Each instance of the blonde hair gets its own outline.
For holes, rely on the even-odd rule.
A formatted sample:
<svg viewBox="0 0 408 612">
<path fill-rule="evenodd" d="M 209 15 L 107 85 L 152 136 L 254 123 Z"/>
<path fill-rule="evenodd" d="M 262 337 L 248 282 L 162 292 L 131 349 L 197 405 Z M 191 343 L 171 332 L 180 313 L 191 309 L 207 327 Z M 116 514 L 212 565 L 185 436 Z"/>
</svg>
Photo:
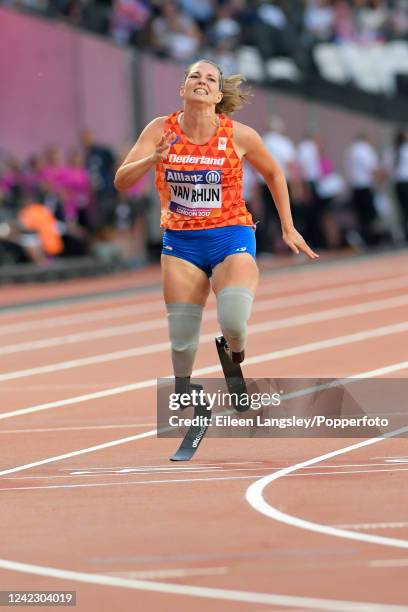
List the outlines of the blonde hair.
<svg viewBox="0 0 408 612">
<path fill-rule="evenodd" d="M 220 66 L 211 60 L 204 59 L 200 59 L 189 66 L 184 74 L 184 82 L 194 66 L 202 62 L 211 64 L 217 68 L 219 76 L 219 86 L 220 90 L 223 94 L 222 100 L 216 105 L 215 109 L 216 113 L 227 114 L 231 114 L 237 110 L 241 109 L 249 100 L 252 95 L 253 95 L 249 87 L 241 87 L 242 83 L 246 81 L 246 78 L 240 74 L 224 77 Z"/>
</svg>

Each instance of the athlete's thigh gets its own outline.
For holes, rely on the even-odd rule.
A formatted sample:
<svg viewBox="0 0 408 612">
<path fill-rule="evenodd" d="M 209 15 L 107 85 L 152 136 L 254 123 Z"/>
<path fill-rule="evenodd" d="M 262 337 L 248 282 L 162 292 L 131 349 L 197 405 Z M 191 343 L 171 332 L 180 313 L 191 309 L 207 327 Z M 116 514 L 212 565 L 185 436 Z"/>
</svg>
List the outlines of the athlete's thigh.
<svg viewBox="0 0 408 612">
<path fill-rule="evenodd" d="M 161 259 L 161 265 L 163 284 L 163 290 L 164 298 L 166 303 L 183 302 L 188 302 L 204 306 L 208 296 L 210 288 L 210 282 L 205 272 L 189 262 L 177 257 L 162 254 Z"/>
<path fill-rule="evenodd" d="M 240 287 L 248 289 L 254 293 L 257 287 L 259 274 L 257 265 L 253 257 L 247 253 L 237 253 L 228 256 L 219 264 L 214 268 L 212 286 L 215 294 L 227 287 Z"/>
</svg>

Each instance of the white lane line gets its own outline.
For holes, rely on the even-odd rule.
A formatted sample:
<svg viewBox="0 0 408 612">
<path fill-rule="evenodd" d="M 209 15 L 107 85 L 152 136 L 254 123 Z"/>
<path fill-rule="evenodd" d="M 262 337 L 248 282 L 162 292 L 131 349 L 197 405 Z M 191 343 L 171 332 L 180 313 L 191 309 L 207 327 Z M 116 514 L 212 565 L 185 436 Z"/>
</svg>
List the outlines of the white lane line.
<svg viewBox="0 0 408 612">
<path fill-rule="evenodd" d="M 96 451 L 103 449 L 109 448 L 144 438 L 154 436 L 157 432 L 156 428 L 143 433 L 115 440 L 90 447 L 48 458 L 37 461 L 21 466 L 0 471 L 0 476 L 20 471 L 41 465 L 43 465 L 54 462 Z"/>
<path fill-rule="evenodd" d="M 101 321 L 129 316 L 135 316 L 152 312 L 162 311 L 165 314 L 165 306 L 162 299 L 159 297 L 153 301 L 143 302 L 134 302 L 124 306 L 103 307 L 103 305 L 95 310 L 89 310 L 72 314 L 68 314 L 53 316 L 49 316 L 43 319 L 36 319 L 8 324 L 0 325 L 0 334 L 7 335 L 11 333 L 29 332 L 51 328 L 59 329 L 64 326 L 92 322 Z M 396 288 L 404 286 L 398 284 L 396 277 Z M 391 279 L 391 289 L 393 286 L 393 279 Z M 399 283 L 403 283 L 403 278 L 401 278 Z M 65 304 L 65 308 L 69 307 Z"/>
<path fill-rule="evenodd" d="M 124 385 L 101 391 L 50 402 L 8 412 L 0 413 L 0 420 L 59 407 L 71 405 L 98 399 L 136 390 L 147 388 L 157 385 L 157 379 L 151 379 L 128 385 Z M 280 359 L 289 356 L 318 350 L 355 342 L 373 337 L 377 337 L 391 333 L 388 326 L 385 331 L 381 328 L 371 330 L 358 334 L 354 334 L 323 341 L 301 345 L 246 359 L 246 365 Z M 407 369 L 408 367 L 408 360 L 363 373 L 361 375 L 376 377 Z M 193 376 L 200 376 L 221 371 L 221 367 L 217 365 L 194 370 Z"/>
<path fill-rule="evenodd" d="M 31 468 L 36 466 L 45 464 L 71 457 L 84 454 L 105 448 L 121 444 L 138 439 L 151 436 L 156 434 L 158 430 L 154 429 L 144 433 L 120 439 L 72 452 L 41 460 L 33 463 L 27 464 L 6 470 L 0 471 L 0 476 L 1 476 Z M 388 373 L 404 369 L 408 366 L 408 362 L 402 362 L 374 370 L 363 372 L 361 372 L 355 375 L 360 377 L 379 376 Z M 314 391 L 314 387 L 310 387 L 304 390 L 305 395 Z M 312 464 L 317 461 L 310 460 L 312 462 L 304 464 L 307 465 Z M 390 434 L 384 434 L 384 437 L 389 437 L 392 433 Z M 142 385 L 145 383 L 138 383 L 138 385 Z M 25 409 L 25 411 L 34 409 Z M 22 410 L 17 413 L 21 414 Z M 285 470 L 291 468 L 283 468 Z M 379 439 L 373 439 L 376 441 Z M 70 400 L 65 400 L 66 402 Z"/>
<path fill-rule="evenodd" d="M 131 333 L 155 330 L 168 327 L 166 317 L 142 322 L 82 332 L 60 336 L 7 345 L 0 347 L 0 354 L 12 354 L 25 351 L 30 351 L 50 347 L 58 347 L 62 345 L 88 341 L 94 339 L 100 339 L 126 335 Z M 300 294 L 265 300 L 259 300 L 254 304 L 253 312 L 264 312 L 292 305 L 296 306 L 318 302 L 325 300 L 376 292 L 394 288 L 408 287 L 408 277 L 403 278 L 384 282 L 365 283 L 357 287 L 347 286 L 341 289 L 321 290 L 312 293 Z M 364 308 L 363 313 L 369 312 L 371 308 L 380 310 L 384 307 L 397 307 L 408 303 L 408 296 L 398 296 L 393 298 L 389 298 L 355 305 L 357 310 L 351 314 L 358 314 L 362 312 L 359 307 Z M 217 316 L 216 308 L 206 309 L 205 320 L 215 320 Z M 155 304 L 161 308 L 152 308 L 153 304 L 149 303 L 145 306 L 148 313 L 154 310 L 164 310 L 163 304 Z M 326 309 L 324 313 L 336 314 L 340 309 Z M 102 318 L 89 316 L 90 322 Z M 34 332 L 39 328 L 35 323 Z M 294 325 L 298 318 L 294 317 Z M 292 319 L 288 319 L 289 325 Z M 48 319 L 43 323 L 49 323 Z M 30 329 L 33 329 L 32 323 Z M 313 318 L 312 322 L 317 319 Z"/>
<path fill-rule="evenodd" d="M 408 427 L 404 427 L 392 432 L 384 434 L 381 438 L 371 438 L 362 442 L 354 444 L 284 468 L 262 478 L 250 486 L 246 492 L 246 499 L 251 506 L 257 511 L 268 517 L 283 523 L 306 530 L 331 536 L 400 548 L 408 548 L 408 540 L 386 537 L 370 534 L 356 532 L 310 521 L 285 513 L 270 504 L 264 499 L 263 494 L 264 489 L 271 483 L 300 469 L 353 451 L 408 432 Z"/>
<path fill-rule="evenodd" d="M 388 559 L 386 560 L 376 560 L 370 561 L 369 560 L 368 565 L 372 567 L 378 567 L 382 568 L 389 567 L 407 567 L 408 565 L 408 559 Z"/>
<path fill-rule="evenodd" d="M 223 575 L 229 573 L 229 569 L 226 567 L 201 567 L 199 568 L 189 568 L 167 569 L 157 570 L 137 571 L 107 572 L 103 575 L 116 576 L 132 579 L 138 579 L 177 578 L 193 576 L 200 576 Z"/>
<path fill-rule="evenodd" d="M 357 602 L 266 593 L 188 585 L 156 582 L 147 580 L 138 580 L 69 570 L 18 562 L 4 559 L 0 559 L 0 568 L 7 570 L 77 582 L 161 593 L 227 601 L 233 601 L 271 605 L 279 605 L 289 607 L 301 607 L 313 610 L 324 610 L 338 612 L 407 612 L 406 606 L 379 603 Z"/>
<path fill-rule="evenodd" d="M 167 320 L 163 316 L 159 319 L 150 320 L 137 323 L 110 327 L 90 331 L 43 339 L 9 345 L 4 346 L 0 348 L 0 355 L 12 354 L 54 347 L 62 347 L 71 344 L 115 337 L 137 333 L 147 332 L 155 330 L 162 329 L 167 327 Z"/>
<path fill-rule="evenodd" d="M 35 433 L 45 433 L 49 432 L 56 433 L 70 431 L 94 430 L 117 429 L 128 429 L 148 427 L 154 427 L 157 423 L 133 423 L 129 424 L 120 424 L 104 425 L 82 426 L 64 427 L 44 428 L 22 429 L 18 429 L 0 430 L 0 435 L 4 434 Z"/>
<path fill-rule="evenodd" d="M 151 379 L 136 383 L 115 387 L 102 391 L 95 392 L 84 395 L 76 396 L 62 400 L 58 400 L 21 409 L 14 410 L 4 413 L 0 413 L 0 420 L 32 413 L 59 407 L 67 406 L 98 399 L 112 396 L 123 393 L 156 386 L 157 384 L 157 379 Z"/>
<path fill-rule="evenodd" d="M 244 465 L 263 464 L 263 461 L 250 461 L 232 462 L 225 461 L 221 462 L 217 462 L 216 467 L 222 467 L 225 465 Z M 170 465 L 166 462 L 165 464 L 146 465 L 140 466 L 144 469 L 159 469 L 167 467 Z M 97 467 L 95 466 L 86 466 L 84 467 L 78 467 L 75 469 L 87 470 L 85 471 L 98 470 L 105 470 L 106 466 L 101 466 Z M 212 467 L 214 463 L 194 462 L 194 467 Z M 110 466 L 110 469 L 131 469 L 135 466 L 125 466 Z M 73 468 L 60 468 L 60 471 L 69 471 Z M 187 467 L 186 465 L 184 466 L 180 465 L 175 469 L 183 469 Z"/>
<path fill-rule="evenodd" d="M 143 473 L 152 474 L 167 472 L 172 470 L 178 473 L 188 471 L 213 472 L 213 471 L 232 472 L 268 471 L 272 467 L 254 467 L 248 468 L 238 467 L 204 466 L 198 466 L 194 463 L 194 467 L 188 467 L 178 466 L 174 468 L 160 467 L 153 468 L 139 467 L 111 468 L 94 468 L 71 471 L 67 474 L 48 474 L 37 476 L 8 476 L 3 478 L 6 480 L 33 480 L 37 479 L 42 480 L 65 479 L 80 475 L 87 478 L 103 476 L 119 476 Z M 406 468 L 389 468 L 385 470 L 367 470 L 340 472 L 335 470 L 345 467 L 370 467 L 383 464 L 363 464 L 363 466 L 355 465 L 343 465 L 321 466 L 321 469 L 334 470 L 333 474 L 342 473 L 350 474 L 359 473 L 369 473 L 377 471 L 389 471 L 393 472 L 400 471 L 406 471 Z M 330 474 L 330 472 L 313 472 L 313 475 L 321 475 Z M 308 467 L 304 470 L 310 470 L 315 469 L 312 467 Z M 309 475 L 303 473 L 298 476 Z M 279 466 L 274 469 L 281 469 Z"/>
<path fill-rule="evenodd" d="M 138 332 L 145 332 L 167 328 L 167 318 L 160 318 L 142 322 L 94 330 L 89 332 L 84 332 L 14 344 L 0 347 L 0 354 L 12 354 L 52 347 L 56 347 L 93 340 L 111 338 Z M 290 327 L 345 316 L 363 314 L 380 311 L 384 309 L 395 308 L 408 304 L 408 295 L 400 296 L 331 309 L 278 319 L 272 322 L 251 325 L 249 329 L 252 333 Z M 253 311 L 270 311 L 276 304 L 276 300 L 267 300 L 265 301 L 258 301 Z M 217 320 L 217 310 L 213 308 L 206 311 L 206 321 Z M 292 301 L 298 305 L 298 297 Z"/>
<path fill-rule="evenodd" d="M 294 268 L 290 270 L 285 270 L 285 274 L 290 273 L 290 278 L 286 280 L 282 278 L 263 276 L 262 286 L 257 290 L 257 295 L 266 295 L 272 291 L 294 289 L 313 289 L 320 286 L 326 286 L 332 282 L 333 278 L 327 279 L 327 270 L 305 269 Z M 350 263 L 351 269 L 347 271 L 347 285 L 353 282 L 358 283 L 359 279 L 366 282 L 370 277 L 379 284 L 395 281 L 403 277 L 403 268 L 400 273 L 390 276 L 389 271 L 389 265 L 386 261 L 377 266 L 365 267 L 361 261 L 359 266 L 354 262 Z M 66 319 L 69 325 L 72 322 L 81 322 L 76 317 L 85 317 L 92 312 L 98 317 L 99 311 L 103 320 L 102 310 L 97 310 L 71 315 L 64 315 L 50 318 L 50 314 L 45 318 L 0 325 L 0 332 L 5 334 L 21 331 L 32 330 L 33 324 L 37 328 L 59 326 L 63 325 Z M 98 299 L 95 295 L 92 300 L 92 304 L 100 305 L 104 312 L 108 310 L 116 316 L 122 316 L 122 312 L 115 312 L 127 307 L 106 308 L 106 302 L 126 300 L 137 300 L 138 296 L 121 295 L 111 297 L 104 295 Z M 41 308 L 37 305 L 32 306 L 34 313 L 46 314 L 48 310 L 56 311 L 79 305 L 66 302 L 62 303 L 50 304 Z M 163 307 L 163 299 L 159 297 L 154 302 L 150 302 L 153 309 Z M 148 290 L 148 294 L 161 296 L 161 288 Z M 0 319 L 4 320 L 11 314 L 14 318 L 16 313 L 0 312 Z M 130 308 L 144 309 L 145 302 L 135 302 L 135 306 Z M 344 287 L 341 283 L 337 283 L 331 288 Z M 26 318 L 28 310 L 18 313 Z M 345 262 L 339 262 L 340 267 L 344 267 Z"/>
<path fill-rule="evenodd" d="M 333 309 L 320 312 L 314 312 L 304 315 L 296 316 L 248 326 L 251 335 L 279 329 L 292 328 L 310 323 L 331 320 L 358 314 L 364 314 L 392 307 L 398 307 L 408 302 L 408 296 L 401 297 Z M 170 346 L 168 341 L 136 348 L 96 355 L 89 357 L 70 360 L 38 367 L 0 374 L 0 382 L 75 368 L 151 354 L 169 350 Z M 361 332 L 352 336 L 361 339 L 376 337 L 393 333 L 408 331 L 408 322 L 399 323 Z M 220 332 L 216 330 L 200 337 L 200 344 L 214 342 L 214 336 Z M 352 337 L 350 336 L 339 336 L 339 341 L 342 345 L 342 339 Z M 246 363 L 258 363 L 249 359 Z M 330 339 L 322 342 L 331 342 L 335 339 Z M 338 346 L 337 343 L 331 346 Z M 216 372 L 221 368 L 217 367 Z M 313 345 L 318 346 L 318 342 Z"/>
<path fill-rule="evenodd" d="M 37 320 L 25 321 L 17 323 L 12 323 L 8 325 L 0 325 L 0 333 L 6 335 L 6 334 L 52 328 L 60 328 L 66 325 L 107 320 L 127 316 L 137 315 L 147 313 L 158 311 L 165 313 L 165 306 L 163 300 L 158 298 L 154 301 L 139 303 L 135 303 L 131 305 L 100 309 L 69 315 L 61 315 Z M 399 280 L 402 284 L 403 279 Z"/>
<path fill-rule="evenodd" d="M 378 522 L 376 523 L 362 523 L 333 525 L 334 527 L 350 529 L 376 530 L 379 529 L 393 529 L 404 528 L 408 527 L 408 522 Z"/>
<path fill-rule="evenodd" d="M 0 491 L 9 491 L 13 492 L 17 491 L 38 490 L 66 489 L 89 488 L 142 485 L 171 484 L 191 483 L 221 481 L 254 480 L 262 475 L 237 476 L 219 476 L 199 477 L 175 479 L 147 480 L 140 480 L 134 481 L 128 480 L 97 483 L 89 482 L 84 483 L 39 485 L 15 487 L 0 487 Z M 289 478 L 300 478 L 314 476 L 328 476 L 364 474 L 376 474 L 382 472 L 403 472 L 408 471 L 408 468 L 403 468 L 397 469 L 374 470 L 356 470 L 348 471 L 316 472 L 289 474 L 284 477 Z M 47 477 L 36 476 L 24 478 L 27 480 L 46 479 Z M 6 478 L 3 480 L 16 480 L 18 479 Z M 110 476 L 117 476 L 117 474 L 110 474 Z M 25 465 L 22 469 L 28 469 Z M 196 472 L 192 468 L 191 473 Z M 35 467 L 31 465 L 28 467 Z"/>
</svg>

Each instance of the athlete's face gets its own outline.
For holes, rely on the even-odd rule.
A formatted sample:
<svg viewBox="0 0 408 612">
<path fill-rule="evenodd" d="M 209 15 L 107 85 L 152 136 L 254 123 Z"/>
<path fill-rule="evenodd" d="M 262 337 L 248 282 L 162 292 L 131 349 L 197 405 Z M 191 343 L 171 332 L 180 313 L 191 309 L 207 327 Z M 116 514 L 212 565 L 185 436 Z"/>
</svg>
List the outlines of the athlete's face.
<svg viewBox="0 0 408 612">
<path fill-rule="evenodd" d="M 185 101 L 199 101 L 207 104 L 214 105 L 220 102 L 222 98 L 222 93 L 220 90 L 220 76 L 216 67 L 211 64 L 204 62 L 200 62 L 192 66 L 182 87 L 180 92 Z"/>
</svg>

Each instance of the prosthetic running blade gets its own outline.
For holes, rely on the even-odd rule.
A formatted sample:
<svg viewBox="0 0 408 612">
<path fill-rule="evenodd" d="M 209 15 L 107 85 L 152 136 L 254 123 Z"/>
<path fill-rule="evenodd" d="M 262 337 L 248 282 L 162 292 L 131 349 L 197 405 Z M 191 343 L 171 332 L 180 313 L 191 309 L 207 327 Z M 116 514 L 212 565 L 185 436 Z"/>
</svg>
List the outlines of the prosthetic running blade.
<svg viewBox="0 0 408 612">
<path fill-rule="evenodd" d="M 171 461 L 187 461 L 191 459 L 195 453 L 199 445 L 203 439 L 210 423 L 212 411 L 208 408 L 206 404 L 200 404 L 194 407 L 193 419 L 198 418 L 200 425 L 191 425 L 178 449 L 170 458 Z M 202 389 L 202 387 L 198 385 L 192 385 L 192 389 Z"/>
<path fill-rule="evenodd" d="M 250 408 L 248 400 L 246 383 L 239 363 L 234 363 L 226 352 L 227 344 L 224 336 L 215 337 L 216 346 L 229 394 L 237 394 L 238 400 L 234 406 L 238 412 L 245 412 Z"/>
</svg>

